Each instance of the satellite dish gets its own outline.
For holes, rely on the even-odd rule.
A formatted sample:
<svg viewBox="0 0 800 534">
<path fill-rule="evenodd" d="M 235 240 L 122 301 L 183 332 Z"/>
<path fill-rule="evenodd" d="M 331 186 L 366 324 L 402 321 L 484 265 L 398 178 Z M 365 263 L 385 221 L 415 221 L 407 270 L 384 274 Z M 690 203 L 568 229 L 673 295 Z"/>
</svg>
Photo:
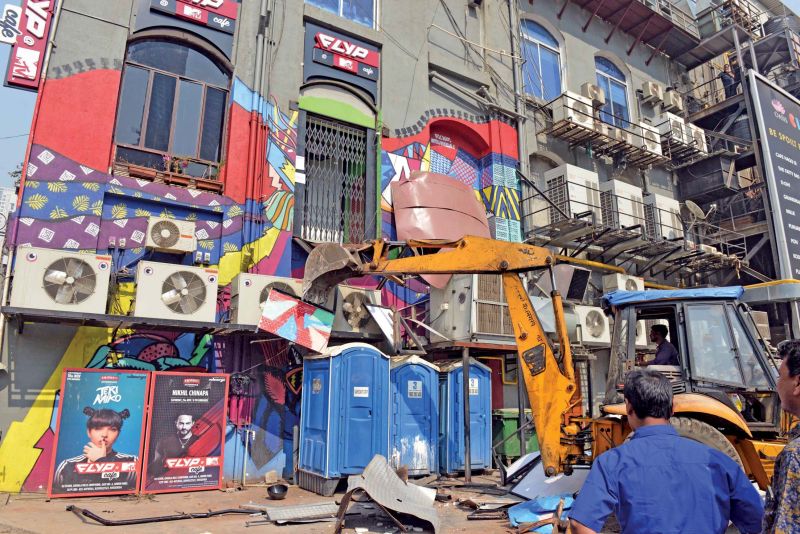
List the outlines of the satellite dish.
<svg viewBox="0 0 800 534">
<path fill-rule="evenodd" d="M 698 221 L 705 221 L 711 210 L 707 214 L 694 202 L 690 200 L 686 200 L 684 203 L 685 210 L 689 212 L 690 216 L 694 220 L 691 222 Z"/>
</svg>

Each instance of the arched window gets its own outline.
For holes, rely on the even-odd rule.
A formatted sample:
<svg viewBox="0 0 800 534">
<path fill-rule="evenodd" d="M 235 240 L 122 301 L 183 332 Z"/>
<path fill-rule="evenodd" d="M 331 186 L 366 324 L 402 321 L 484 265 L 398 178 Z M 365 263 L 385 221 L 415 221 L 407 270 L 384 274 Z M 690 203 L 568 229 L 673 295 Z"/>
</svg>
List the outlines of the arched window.
<svg viewBox="0 0 800 534">
<path fill-rule="evenodd" d="M 115 135 L 116 161 L 186 174 L 191 176 L 211 178 L 216 177 L 221 156 L 222 133 L 225 120 L 230 82 L 230 74 L 221 64 L 199 48 L 165 39 L 148 39 L 134 42 L 128 47 L 118 108 Z"/>
<path fill-rule="evenodd" d="M 603 89 L 606 99 L 606 104 L 600 109 L 600 117 L 602 121 L 619 127 L 628 127 L 630 118 L 627 96 L 627 89 L 626 78 L 623 72 L 609 60 L 603 57 L 595 57 L 597 83 L 599 87 Z"/>
<path fill-rule="evenodd" d="M 523 20 L 521 24 L 523 65 L 523 82 L 525 92 L 536 97 L 549 101 L 555 98 L 561 94 L 562 87 L 559 45 L 555 38 L 542 26 L 530 20 Z"/>
</svg>

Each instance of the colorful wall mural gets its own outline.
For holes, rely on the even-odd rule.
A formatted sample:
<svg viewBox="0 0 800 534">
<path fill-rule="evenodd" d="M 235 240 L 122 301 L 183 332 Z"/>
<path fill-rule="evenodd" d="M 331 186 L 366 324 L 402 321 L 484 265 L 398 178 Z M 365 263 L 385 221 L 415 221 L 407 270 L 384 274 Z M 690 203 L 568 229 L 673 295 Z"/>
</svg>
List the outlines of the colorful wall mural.
<svg viewBox="0 0 800 534">
<path fill-rule="evenodd" d="M 291 245 L 298 113 L 282 111 L 274 100 L 265 100 L 236 78 L 232 86 L 226 157 L 220 177 L 226 183 L 224 195 L 106 173 L 111 163 L 110 135 L 117 103 L 107 101 L 95 119 L 102 124 L 103 140 L 42 133 L 34 137 L 21 202 L 9 240 L 18 245 L 107 253 L 113 256 L 119 284 L 108 313 L 127 314 L 135 293 L 132 274 L 139 259 L 176 261 L 143 248 L 148 216 L 195 220 L 199 250 L 207 252 L 220 274 L 219 320 L 225 320 L 231 279 L 242 271 L 301 277 L 305 252 Z M 25 416 L 9 425 L 0 444 L 0 491 L 41 491 L 47 480 L 61 372 L 66 367 L 203 370 L 232 373 L 230 415 L 226 436 L 225 477 L 239 480 L 243 472 L 252 481 L 275 469 L 280 474 L 291 461 L 291 430 L 299 418 L 300 375 L 297 358 L 284 340 L 267 343 L 250 334 L 215 336 L 159 331 L 113 331 L 101 328 L 79 327 Z M 419 127 L 383 139 L 379 165 L 383 236 L 393 238 L 394 230 L 389 184 L 417 169 L 445 173 L 471 186 L 493 217 L 497 238 L 519 240 L 519 186 L 516 176 L 516 132 L 503 121 L 441 113 L 424 116 Z M 52 82 L 68 94 L 95 94 L 87 86 L 102 78 L 103 91 L 116 94 L 120 72 L 112 67 L 72 73 Z M 404 287 L 390 282 L 383 287 L 383 304 L 410 312 L 411 307 L 419 304 L 417 318 L 423 319 L 428 287 L 412 280 Z M 73 115 L 64 113 L 63 99 L 42 104 L 39 119 L 52 132 Z M 111 239 L 118 245 L 109 250 Z"/>
<path fill-rule="evenodd" d="M 273 103 L 256 96 L 240 80 L 235 80 L 230 113 L 228 151 L 247 145 L 252 115 L 263 138 L 263 165 L 257 165 L 258 187 L 246 187 L 237 162 L 247 158 L 231 158 L 225 172 L 226 196 L 102 172 L 109 166 L 108 140 L 101 149 L 85 147 L 88 141 L 60 140 L 55 147 L 33 143 L 21 203 L 8 240 L 17 245 L 113 254 L 119 285 L 108 313 L 127 314 L 135 291 L 132 275 L 140 258 L 159 260 L 161 256 L 143 248 L 148 216 L 195 220 L 199 251 L 207 252 L 220 272 L 219 320 L 225 319 L 230 282 L 237 273 L 246 271 L 287 276 L 290 269 L 297 112 L 285 114 Z M 111 331 L 107 329 L 80 327 L 24 418 L 10 424 L 0 443 L 0 491 L 39 491 L 45 486 L 52 444 L 57 394 L 62 369 L 69 367 L 111 368 L 120 367 L 153 370 L 175 369 L 229 372 L 247 377 L 248 387 L 231 397 L 231 416 L 226 443 L 226 477 L 240 477 L 245 435 L 251 434 L 246 457 L 248 476 L 257 477 L 273 469 L 281 471 L 285 463 L 283 418 L 286 389 L 283 384 L 284 370 L 290 363 L 286 356 L 276 358 L 269 350 L 240 339 L 233 351 L 231 339 L 184 333 L 153 331 Z M 40 122 L 71 120 L 62 107 L 44 103 Z M 67 81 L 74 92 L 97 77 L 81 71 Z M 113 125 L 115 101 L 107 109 Z M 119 249 L 120 238 L 125 240 L 126 248 Z M 118 245 L 109 251 L 111 239 Z M 163 260 L 175 262 L 175 255 Z"/>
</svg>

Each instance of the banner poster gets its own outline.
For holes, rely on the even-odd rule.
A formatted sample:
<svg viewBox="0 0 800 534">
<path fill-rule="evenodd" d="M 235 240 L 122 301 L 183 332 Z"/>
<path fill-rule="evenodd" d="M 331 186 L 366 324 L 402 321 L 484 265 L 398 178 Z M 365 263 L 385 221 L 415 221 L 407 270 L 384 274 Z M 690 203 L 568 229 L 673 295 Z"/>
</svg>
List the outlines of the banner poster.
<svg viewBox="0 0 800 534">
<path fill-rule="evenodd" d="M 107 370 L 67 369 L 63 371 L 57 416 L 54 452 L 48 487 L 49 497 L 89 496 L 134 493 L 138 490 L 142 465 L 141 458 L 149 377 L 148 372 Z"/>
<path fill-rule="evenodd" d="M 152 383 L 150 393 L 148 428 L 146 442 L 143 493 L 160 493 L 215 489 L 222 488 L 223 451 L 229 374 L 202 374 L 155 372 L 152 376 Z"/>
</svg>

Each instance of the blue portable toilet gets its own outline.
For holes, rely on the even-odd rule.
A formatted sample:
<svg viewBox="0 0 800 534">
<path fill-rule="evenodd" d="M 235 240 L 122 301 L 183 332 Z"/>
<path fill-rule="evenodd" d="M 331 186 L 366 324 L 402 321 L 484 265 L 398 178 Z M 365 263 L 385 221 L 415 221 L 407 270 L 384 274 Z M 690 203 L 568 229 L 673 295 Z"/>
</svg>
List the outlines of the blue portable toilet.
<svg viewBox="0 0 800 534">
<path fill-rule="evenodd" d="M 400 356 L 391 358 L 391 378 L 390 463 L 394 468 L 407 467 L 409 476 L 426 475 L 437 472 L 438 463 L 439 367 L 417 356 Z"/>
<path fill-rule="evenodd" d="M 465 470 L 463 386 L 462 360 L 438 362 L 440 370 L 440 407 L 439 462 L 443 474 L 455 474 Z M 489 469 L 492 463 L 491 446 L 491 368 L 470 357 L 469 381 L 471 470 Z"/>
<path fill-rule="evenodd" d="M 303 383 L 301 403 L 299 455 L 297 479 L 300 487 L 327 496 L 333 495 L 339 479 L 361 472 L 377 453 L 389 457 L 389 418 L 390 414 L 389 357 L 371 345 L 358 342 L 328 348 L 322 355 L 305 357 L 303 364 Z"/>
</svg>

